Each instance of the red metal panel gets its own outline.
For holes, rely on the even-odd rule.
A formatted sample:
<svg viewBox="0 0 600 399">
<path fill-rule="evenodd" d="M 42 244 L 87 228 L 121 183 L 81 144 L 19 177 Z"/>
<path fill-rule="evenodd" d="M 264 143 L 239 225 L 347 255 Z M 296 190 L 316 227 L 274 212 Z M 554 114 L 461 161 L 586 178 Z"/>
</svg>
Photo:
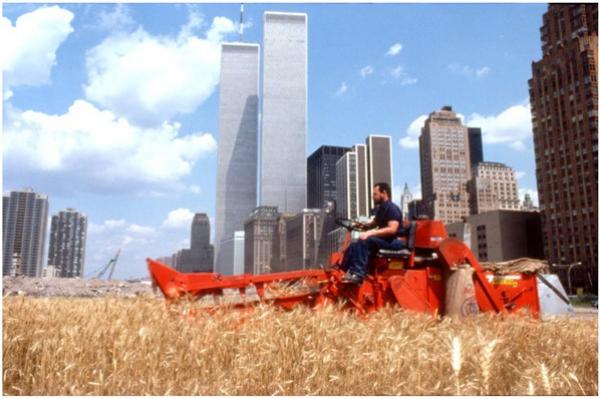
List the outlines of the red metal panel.
<svg viewBox="0 0 600 399">
<path fill-rule="evenodd" d="M 484 272 L 483 277 L 487 283 L 485 288 L 481 280 L 475 279 L 475 291 L 477 302 L 482 312 L 493 311 L 497 311 L 486 293 L 486 289 L 493 296 L 500 299 L 503 303 L 503 307 L 508 313 L 513 313 L 521 309 L 528 310 L 534 318 L 538 319 L 540 310 L 539 299 L 537 287 L 537 279 L 535 274 L 512 273 L 501 275 L 495 275 L 494 273 Z"/>
<path fill-rule="evenodd" d="M 448 237 L 445 227 L 441 221 L 425 221 L 417 220 L 417 228 L 415 236 L 415 247 L 422 248 L 437 248 L 441 241 Z"/>
</svg>

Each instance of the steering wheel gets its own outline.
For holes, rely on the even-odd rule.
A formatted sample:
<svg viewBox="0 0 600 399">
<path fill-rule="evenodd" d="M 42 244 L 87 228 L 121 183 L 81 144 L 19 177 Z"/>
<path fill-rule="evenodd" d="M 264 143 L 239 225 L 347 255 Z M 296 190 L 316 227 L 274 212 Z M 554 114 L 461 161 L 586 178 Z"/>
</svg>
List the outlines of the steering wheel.
<svg viewBox="0 0 600 399">
<path fill-rule="evenodd" d="M 336 218 L 336 220 L 335 221 L 337 225 L 346 229 L 349 231 L 357 230 L 354 226 L 354 221 L 350 219 L 346 218 Z"/>
</svg>

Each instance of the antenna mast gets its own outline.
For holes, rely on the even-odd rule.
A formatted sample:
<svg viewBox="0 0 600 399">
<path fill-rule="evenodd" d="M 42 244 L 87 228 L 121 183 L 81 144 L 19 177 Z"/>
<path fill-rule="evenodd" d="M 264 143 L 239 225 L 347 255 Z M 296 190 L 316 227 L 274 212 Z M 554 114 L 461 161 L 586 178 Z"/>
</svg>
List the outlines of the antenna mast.
<svg viewBox="0 0 600 399">
<path fill-rule="evenodd" d="M 241 2 L 240 20 L 240 42 L 243 42 L 243 22 L 244 4 L 242 3 Z"/>
</svg>

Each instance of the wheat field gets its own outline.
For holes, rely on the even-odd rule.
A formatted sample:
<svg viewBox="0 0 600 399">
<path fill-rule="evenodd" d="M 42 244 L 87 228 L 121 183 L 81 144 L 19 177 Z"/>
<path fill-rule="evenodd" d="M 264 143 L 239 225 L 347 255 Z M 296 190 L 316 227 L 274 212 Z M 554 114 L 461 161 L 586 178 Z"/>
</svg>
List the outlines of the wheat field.
<svg viewBox="0 0 600 399">
<path fill-rule="evenodd" d="M 598 321 L 561 318 L 538 323 L 523 316 L 504 319 L 483 315 L 462 319 L 438 319 L 390 308 L 362 319 L 332 307 L 317 311 L 301 307 L 291 312 L 283 312 L 269 306 L 259 307 L 253 313 L 225 312 L 214 315 L 200 312 L 185 316 L 181 307 L 166 307 L 164 301 L 155 298 L 39 299 L 6 296 L 3 300 L 3 393 L 10 395 L 320 395 L 598 395 Z"/>
</svg>

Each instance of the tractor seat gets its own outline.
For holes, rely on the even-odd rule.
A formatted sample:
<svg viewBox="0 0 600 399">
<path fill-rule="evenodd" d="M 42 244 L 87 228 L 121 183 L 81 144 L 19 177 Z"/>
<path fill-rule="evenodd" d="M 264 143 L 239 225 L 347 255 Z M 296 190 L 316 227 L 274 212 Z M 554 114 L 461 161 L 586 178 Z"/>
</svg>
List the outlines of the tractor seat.
<svg viewBox="0 0 600 399">
<path fill-rule="evenodd" d="M 407 247 L 399 250 L 379 249 L 377 253 L 377 257 L 398 258 L 402 258 L 404 259 L 409 258 L 414 248 L 415 236 L 417 227 L 417 223 L 414 221 L 412 221 L 404 227 L 405 233 L 402 235 L 406 237 Z"/>
</svg>

